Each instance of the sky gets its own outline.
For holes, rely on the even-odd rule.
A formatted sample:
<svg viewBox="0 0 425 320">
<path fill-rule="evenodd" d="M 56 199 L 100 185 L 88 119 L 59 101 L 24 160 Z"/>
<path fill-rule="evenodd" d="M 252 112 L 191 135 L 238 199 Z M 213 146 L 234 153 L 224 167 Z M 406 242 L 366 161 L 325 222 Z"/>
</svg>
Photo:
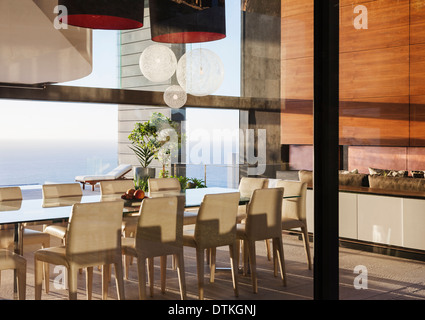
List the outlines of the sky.
<svg viewBox="0 0 425 320">
<path fill-rule="evenodd" d="M 113 141 L 117 140 L 118 124 L 117 105 L 111 105 L 33 101 L 8 100 L 0 99 L 0 140 L 103 140 Z M 207 48 L 213 51 L 222 59 L 225 70 L 224 82 L 215 95 L 240 96 L 240 19 L 230 16 L 229 12 L 240 12 L 238 1 L 232 1 L 227 4 L 226 12 L 227 35 L 225 39 L 208 43 L 203 43 L 201 48 Z M 82 79 L 61 84 L 61 85 L 84 86 L 91 86 L 109 88 L 119 88 L 119 53 L 116 49 L 119 40 L 117 31 L 94 30 L 93 37 L 93 71 L 91 75 Z M 219 112 L 209 112 L 209 116 L 205 117 L 206 110 L 187 110 L 188 120 L 193 121 L 192 129 L 202 128 L 212 134 L 212 130 L 216 129 L 224 115 Z M 221 123 L 233 127 L 238 127 L 238 112 L 232 111 L 226 115 L 228 121 Z M 188 45 L 188 49 L 199 49 L 200 44 Z"/>
<path fill-rule="evenodd" d="M 0 140 L 105 140 L 112 141 L 117 140 L 118 124 L 117 105 L 107 105 L 80 103 L 10 100 L 0 99 Z M 118 35 L 116 31 L 94 30 L 93 57 L 93 70 L 92 74 L 82 79 L 60 84 L 64 85 L 112 88 L 118 88 L 118 79 L 119 63 L 117 50 L 105 50 L 101 48 L 117 48 Z"/>
</svg>

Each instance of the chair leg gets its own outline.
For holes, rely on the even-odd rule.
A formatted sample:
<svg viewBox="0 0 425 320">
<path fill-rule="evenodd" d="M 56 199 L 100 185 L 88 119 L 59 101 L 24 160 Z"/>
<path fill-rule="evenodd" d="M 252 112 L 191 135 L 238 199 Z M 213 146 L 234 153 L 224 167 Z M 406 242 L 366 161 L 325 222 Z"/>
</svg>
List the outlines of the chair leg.
<svg viewBox="0 0 425 320">
<path fill-rule="evenodd" d="M 137 259 L 138 272 L 139 290 L 139 299 L 144 300 L 146 299 L 146 259 L 138 256 Z"/>
<path fill-rule="evenodd" d="M 120 300 L 124 300 L 125 298 L 124 278 L 122 260 L 119 258 L 117 258 L 117 262 L 115 263 L 114 264 L 115 274 L 115 278 L 117 289 L 118 299 Z"/>
<path fill-rule="evenodd" d="M 210 283 L 214 283 L 215 278 L 216 264 L 216 248 L 210 248 L 209 250 L 210 256 L 210 260 L 209 258 L 210 264 Z"/>
<path fill-rule="evenodd" d="M 233 287 L 235 296 L 237 297 L 239 296 L 238 285 L 238 259 L 237 257 L 239 253 L 238 247 L 239 243 L 235 241 L 235 244 L 231 245 L 229 245 L 229 250 L 231 266 Z"/>
<path fill-rule="evenodd" d="M 185 300 L 187 296 L 186 293 L 186 286 L 185 275 L 184 262 L 183 249 L 182 252 L 178 254 L 174 255 L 174 260 L 176 264 L 176 267 L 178 275 L 179 284 L 180 290 L 181 300 Z"/>
<path fill-rule="evenodd" d="M 198 284 L 199 300 L 203 300 L 204 298 L 204 250 L 202 249 L 198 249 L 197 247 L 196 252 L 197 268 Z"/>
<path fill-rule="evenodd" d="M 49 293 L 49 275 L 50 277 L 49 265 L 48 263 L 44 263 L 43 267 L 44 269 L 44 273 L 45 291 L 47 293 Z M 46 248 L 50 247 L 50 241 L 45 242 L 47 243 L 42 243 L 42 248 Z"/>
<path fill-rule="evenodd" d="M 269 239 L 265 239 L 267 240 L 263 240 L 265 241 L 267 256 L 268 260 L 271 261 L 271 254 L 270 245 L 270 241 Z"/>
<path fill-rule="evenodd" d="M 164 295 L 165 292 L 166 282 L 166 272 L 167 260 L 167 256 L 161 256 L 160 259 L 161 278 L 161 291 Z M 173 258 L 172 256 L 172 260 L 174 260 Z"/>
<path fill-rule="evenodd" d="M 18 294 L 19 300 L 25 300 L 26 298 L 26 264 L 23 266 L 21 266 L 17 267 L 18 287 Z M 41 289 L 40 292 L 41 294 Z"/>
<path fill-rule="evenodd" d="M 244 240 L 245 243 L 247 243 L 249 258 L 250 267 L 252 284 L 253 288 L 253 292 L 256 293 L 258 292 L 257 282 L 256 267 L 256 258 L 255 241 Z"/>
<path fill-rule="evenodd" d="M 276 250 L 279 257 L 279 264 L 281 273 L 281 277 L 283 282 L 283 285 L 286 286 L 286 272 L 285 267 L 284 254 L 283 247 L 282 238 L 274 238 L 273 241 L 273 247 L 276 247 Z"/>
<path fill-rule="evenodd" d="M 130 256 L 126 255 L 124 255 L 124 269 L 125 279 L 129 280 L 128 279 L 129 273 L 129 269 L 131 258 Z"/>
<path fill-rule="evenodd" d="M 77 300 L 77 281 L 78 267 L 71 265 L 68 270 L 68 284 L 69 296 L 69 300 Z"/>
<path fill-rule="evenodd" d="M 243 240 L 243 247 L 242 245 L 243 251 L 243 275 L 246 276 L 248 275 L 249 265 L 249 255 L 248 244 L 247 240 Z"/>
<path fill-rule="evenodd" d="M 86 270 L 86 290 L 87 300 L 92 300 L 92 292 L 93 274 L 93 267 L 87 267 Z"/>
<path fill-rule="evenodd" d="M 41 300 L 43 276 L 43 262 L 37 259 L 37 257 L 34 257 L 34 276 L 35 296 L 35 300 Z"/>
<path fill-rule="evenodd" d="M 107 264 L 102 266 L 102 300 L 107 300 L 108 292 L 109 281 L 110 267 L 111 269 L 110 265 Z"/>
<path fill-rule="evenodd" d="M 150 296 L 153 297 L 154 295 L 154 258 L 149 258 L 147 259 L 148 263 L 148 272 L 149 282 Z"/>
<path fill-rule="evenodd" d="M 304 242 L 304 246 L 306 253 L 307 258 L 308 268 L 310 271 L 312 268 L 311 255 L 309 241 L 307 228 L 305 227 L 303 227 L 301 228 Z"/>
</svg>

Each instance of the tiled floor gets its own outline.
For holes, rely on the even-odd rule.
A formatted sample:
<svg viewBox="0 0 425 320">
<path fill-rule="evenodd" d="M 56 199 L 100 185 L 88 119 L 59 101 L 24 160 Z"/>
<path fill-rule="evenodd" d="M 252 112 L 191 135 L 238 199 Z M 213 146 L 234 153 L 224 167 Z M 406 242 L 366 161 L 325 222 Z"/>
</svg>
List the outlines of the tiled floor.
<svg viewBox="0 0 425 320">
<path fill-rule="evenodd" d="M 362 300 L 425 299 L 425 262 L 404 259 L 340 247 L 340 289 L 339 295 L 341 300 Z M 302 241 L 296 235 L 284 234 L 284 247 L 287 275 L 287 287 L 283 286 L 279 277 L 274 277 L 272 263 L 267 259 L 264 242 L 257 242 L 257 266 L 259 290 L 257 294 L 253 293 L 249 276 L 239 275 L 239 298 L 234 297 L 232 287 L 231 276 L 229 270 L 217 271 L 215 283 L 209 283 L 209 269 L 205 265 L 205 298 L 215 300 L 313 300 L 313 270 L 308 270 Z M 149 297 L 150 300 L 179 300 L 179 293 L 176 272 L 170 266 L 167 270 L 167 291 L 164 295 L 160 292 L 159 273 L 159 259 L 155 260 L 155 286 L 154 297 Z M 185 248 L 185 271 L 188 300 L 197 300 L 197 282 L 195 252 L 190 248 Z M 51 289 L 48 295 L 43 292 L 42 300 L 66 300 L 68 296 L 67 290 L 58 287 L 59 271 L 51 266 L 50 285 Z M 27 273 L 27 299 L 34 299 L 33 252 L 38 246 L 25 247 L 24 255 L 28 262 Z M 137 268 L 135 262 L 130 268 L 129 279 L 125 280 L 125 289 L 126 299 L 133 300 L 138 298 Z M 13 299 L 12 271 L 2 271 L 0 294 L 0 299 Z M 217 250 L 217 267 L 230 267 L 228 249 L 224 247 Z M 101 299 L 101 287 L 100 270 L 95 270 L 93 289 L 93 300 Z M 79 275 L 79 299 L 85 299 L 85 273 Z M 108 299 L 117 299 L 116 288 L 113 280 L 110 284 Z M 363 266 L 363 273 L 354 272 L 357 266 Z M 37 192 L 29 194 L 24 192 L 24 197 L 36 196 Z M 310 249 L 314 252 L 313 242 Z M 362 289 L 356 289 L 359 285 Z"/>
</svg>

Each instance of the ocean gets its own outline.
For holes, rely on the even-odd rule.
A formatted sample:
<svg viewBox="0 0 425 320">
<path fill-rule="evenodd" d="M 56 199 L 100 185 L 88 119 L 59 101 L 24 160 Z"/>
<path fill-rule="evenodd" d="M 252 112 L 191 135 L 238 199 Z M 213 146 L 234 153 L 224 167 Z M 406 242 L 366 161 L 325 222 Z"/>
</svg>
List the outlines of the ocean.
<svg viewBox="0 0 425 320">
<path fill-rule="evenodd" d="M 75 181 L 75 176 L 82 175 L 89 175 L 106 173 L 114 168 L 118 165 L 117 142 L 93 141 L 26 141 L 0 140 L 0 186 L 13 186 L 40 185 L 46 183 L 63 183 Z"/>
<path fill-rule="evenodd" d="M 39 185 L 47 183 L 67 183 L 74 182 L 77 175 L 94 175 L 107 173 L 118 165 L 118 145 L 116 141 L 109 142 L 101 141 L 26 141 L 0 140 L 0 186 L 16 186 Z M 199 165 L 187 164 L 185 176 L 205 180 L 205 171 L 207 187 L 238 187 L 238 170 L 228 165 Z"/>
</svg>

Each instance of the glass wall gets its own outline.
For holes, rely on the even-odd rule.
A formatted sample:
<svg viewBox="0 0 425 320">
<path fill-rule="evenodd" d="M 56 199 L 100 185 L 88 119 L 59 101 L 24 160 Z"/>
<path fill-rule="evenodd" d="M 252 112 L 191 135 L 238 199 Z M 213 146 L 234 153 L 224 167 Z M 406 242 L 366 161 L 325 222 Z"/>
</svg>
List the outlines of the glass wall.
<svg viewBox="0 0 425 320">
<path fill-rule="evenodd" d="M 217 90 L 204 95 L 188 94 L 187 103 L 180 109 L 171 109 L 164 101 L 163 94 L 170 86 L 178 84 L 176 73 L 165 81 L 156 82 L 149 80 L 140 69 L 140 55 L 152 45 L 148 4 L 146 0 L 145 25 L 142 29 L 122 31 L 93 31 L 90 52 L 93 69 L 90 75 L 79 80 L 56 83 L 60 89 L 71 86 L 104 89 L 105 97 L 117 88 L 121 99 L 119 105 L 67 103 L 57 97 L 58 102 L 24 101 L 22 97 L 0 101 L 0 185 L 38 184 L 47 181 L 72 181 L 75 175 L 103 173 L 119 163 L 140 164 L 130 147 L 129 136 L 136 123 L 145 123 L 160 114 L 177 123 L 184 138 L 178 157 L 165 163 L 170 174 L 202 179 L 210 187 L 238 187 L 241 176 L 267 177 L 272 187 L 278 179 L 307 182 L 305 213 L 310 239 L 314 239 L 314 53 L 314 0 L 227 0 L 226 5 L 227 38 L 209 43 L 177 45 L 167 44 L 178 60 L 193 50 L 211 50 L 223 65 L 223 81 Z M 385 266 L 391 254 L 422 259 L 425 248 L 422 226 L 425 222 L 424 190 L 425 153 L 424 104 L 425 8 L 421 0 L 378 0 L 374 1 L 340 0 L 339 51 L 339 130 L 338 134 L 339 232 L 341 247 L 341 297 L 368 298 L 377 297 L 386 286 L 394 287 L 386 273 L 374 268 Z M 312 271 L 306 268 L 301 242 L 288 239 L 288 249 L 295 256 L 287 255 L 299 279 L 312 279 Z M 359 269 L 376 280 L 366 291 L 358 281 Z M 365 263 L 364 251 L 388 254 L 376 256 L 375 264 Z M 156 160 L 150 166 L 157 168 L 157 177 L 164 164 Z M 141 101 L 125 101 L 134 95 Z M 311 285 L 306 297 L 313 298 Z M 363 251 L 351 251 L 354 245 Z"/>
</svg>

